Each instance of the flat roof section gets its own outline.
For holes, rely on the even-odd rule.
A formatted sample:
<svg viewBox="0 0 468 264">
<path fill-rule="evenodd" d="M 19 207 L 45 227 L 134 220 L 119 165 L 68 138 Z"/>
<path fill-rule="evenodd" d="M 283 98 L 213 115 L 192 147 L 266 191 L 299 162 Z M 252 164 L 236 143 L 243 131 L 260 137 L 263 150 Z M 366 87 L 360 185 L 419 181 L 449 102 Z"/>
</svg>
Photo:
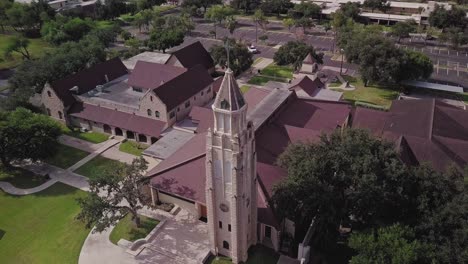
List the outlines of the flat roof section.
<svg viewBox="0 0 468 264">
<path fill-rule="evenodd" d="M 429 89 L 443 91 L 458 93 L 463 93 L 464 91 L 463 87 L 448 85 L 439 84 L 420 81 L 404 81 L 403 84 L 419 88 Z"/>
<path fill-rule="evenodd" d="M 168 158 L 170 156 L 196 135 L 195 133 L 186 132 L 176 129 L 170 128 L 170 130 L 159 140 L 144 151 L 143 154 L 149 156 L 163 160 Z"/>
<path fill-rule="evenodd" d="M 128 59 L 123 61 L 123 63 L 129 70 L 133 70 L 135 66 L 138 61 L 153 62 L 151 63 L 165 64 L 171 55 L 172 54 L 166 54 L 155 52 L 143 52 Z"/>
</svg>

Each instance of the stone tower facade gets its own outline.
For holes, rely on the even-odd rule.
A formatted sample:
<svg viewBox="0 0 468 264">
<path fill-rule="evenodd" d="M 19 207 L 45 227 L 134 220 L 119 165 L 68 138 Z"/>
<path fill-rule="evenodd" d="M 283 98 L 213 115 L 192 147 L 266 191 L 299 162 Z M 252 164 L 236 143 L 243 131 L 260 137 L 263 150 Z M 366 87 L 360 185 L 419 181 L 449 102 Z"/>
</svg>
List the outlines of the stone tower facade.
<svg viewBox="0 0 468 264">
<path fill-rule="evenodd" d="M 231 70 L 228 68 L 225 75 L 218 93 L 212 106 L 214 115 L 214 129 L 207 132 L 206 173 L 206 197 L 210 245 L 212 253 L 216 255 L 221 254 L 232 258 L 233 263 L 238 263 L 247 260 L 249 247 L 257 243 L 257 200 L 256 177 L 256 161 L 254 129 L 252 123 L 246 121 L 247 106 Z"/>
</svg>

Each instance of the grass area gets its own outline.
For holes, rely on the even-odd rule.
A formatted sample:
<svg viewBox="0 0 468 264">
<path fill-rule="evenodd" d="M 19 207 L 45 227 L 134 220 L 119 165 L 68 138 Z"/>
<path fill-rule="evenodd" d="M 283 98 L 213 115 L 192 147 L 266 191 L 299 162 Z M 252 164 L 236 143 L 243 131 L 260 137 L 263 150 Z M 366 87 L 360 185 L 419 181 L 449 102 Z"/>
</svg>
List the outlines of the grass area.
<svg viewBox="0 0 468 264">
<path fill-rule="evenodd" d="M 113 21 L 106 20 L 96 21 L 97 28 L 103 29 L 111 27 L 116 23 Z"/>
<path fill-rule="evenodd" d="M 6 194 L 0 191 L 0 232 L 0 263 L 77 263 L 81 248 L 90 230 L 86 228 L 84 224 L 74 219 L 81 209 L 75 200 L 79 197 L 83 197 L 87 194 L 80 190 L 61 183 L 57 183 L 43 191 L 35 194 L 23 196 L 14 196 Z"/>
<path fill-rule="evenodd" d="M 9 44 L 15 36 L 13 35 L 8 35 L 0 34 L 0 69 L 6 69 L 15 67 L 19 65 L 23 60 L 22 55 L 16 52 L 11 53 L 11 58 L 5 58 L 4 54 Z M 32 57 L 33 58 L 38 58 L 44 55 L 46 51 L 49 51 L 53 49 L 51 45 L 39 38 L 35 39 L 29 39 L 30 43 L 28 47 L 28 50 Z"/>
<path fill-rule="evenodd" d="M 244 85 L 240 87 L 241 92 L 244 94 L 249 90 L 250 90 L 251 87 L 247 85 Z"/>
<path fill-rule="evenodd" d="M 399 92 L 388 88 L 375 85 L 370 85 L 365 88 L 363 80 L 348 76 L 343 77 L 350 82 L 350 84 L 356 87 L 356 89 L 351 91 L 346 91 L 339 89 L 332 89 L 334 90 L 343 92 L 345 100 L 349 101 L 355 104 L 359 102 L 371 105 L 381 106 L 387 109 L 391 106 L 392 100 L 395 100 L 398 96 Z"/>
<path fill-rule="evenodd" d="M 249 255 L 248 260 L 244 264 L 276 264 L 279 258 L 279 254 L 272 249 L 271 249 L 259 244 L 254 246 L 249 249 Z M 232 263 L 231 259 L 227 257 L 219 256 L 213 256 L 208 259 L 207 264 L 225 264 Z"/>
<path fill-rule="evenodd" d="M 79 129 L 66 127 L 67 126 L 63 126 L 62 131 L 64 134 L 77 138 L 88 141 L 92 143 L 101 143 L 107 140 L 108 140 L 109 136 L 105 134 L 100 133 L 91 131 L 85 132 L 81 132 Z"/>
<path fill-rule="evenodd" d="M 0 165 L 0 181 L 8 182 L 14 186 L 18 188 L 25 189 L 36 187 L 44 183 L 48 180 L 47 178 L 24 169 L 19 167 L 15 167 L 7 169 Z M 1 227 L 0 230 L 1 233 Z M 0 238 L 1 240 L 1 235 Z"/>
<path fill-rule="evenodd" d="M 94 178 L 98 175 L 106 172 L 106 171 L 120 163 L 119 161 L 108 159 L 101 156 L 97 156 L 97 157 L 91 160 L 82 166 L 78 168 L 75 172 L 78 174 L 82 175 L 89 178 Z"/>
<path fill-rule="evenodd" d="M 269 81 L 286 82 L 287 82 L 287 80 L 282 78 L 277 78 L 269 76 L 259 75 L 257 75 L 253 77 L 246 83 L 256 85 L 264 85 Z"/>
<path fill-rule="evenodd" d="M 137 156 L 141 156 L 142 152 L 149 147 L 148 145 L 128 140 L 120 144 L 119 149 L 120 151 L 131 154 Z"/>
<path fill-rule="evenodd" d="M 164 12 L 168 11 L 177 7 L 178 6 L 172 5 L 162 5 L 160 6 L 154 6 L 153 9 L 158 12 Z"/>
<path fill-rule="evenodd" d="M 132 242 L 138 239 L 146 237 L 157 225 L 159 222 L 158 220 L 150 218 L 144 216 L 140 216 L 141 223 L 139 228 L 136 227 L 132 221 L 130 213 L 125 216 L 125 217 L 120 220 L 112 231 L 109 238 L 111 242 L 117 245 L 118 241 L 123 238 L 124 239 Z"/>
<path fill-rule="evenodd" d="M 268 76 L 269 76 L 292 79 L 293 77 L 293 71 L 292 67 L 288 66 L 280 66 L 275 64 L 271 64 L 263 69 L 262 71 L 261 69 L 261 75 Z"/>
<path fill-rule="evenodd" d="M 55 155 L 44 160 L 47 163 L 56 166 L 60 168 L 66 169 L 78 162 L 80 160 L 84 158 L 89 155 L 89 153 L 85 151 L 68 146 L 62 144 L 58 144 L 57 149 Z"/>
<path fill-rule="evenodd" d="M 466 104 L 468 104 L 468 93 L 463 93 L 459 95 L 462 101 Z"/>
</svg>

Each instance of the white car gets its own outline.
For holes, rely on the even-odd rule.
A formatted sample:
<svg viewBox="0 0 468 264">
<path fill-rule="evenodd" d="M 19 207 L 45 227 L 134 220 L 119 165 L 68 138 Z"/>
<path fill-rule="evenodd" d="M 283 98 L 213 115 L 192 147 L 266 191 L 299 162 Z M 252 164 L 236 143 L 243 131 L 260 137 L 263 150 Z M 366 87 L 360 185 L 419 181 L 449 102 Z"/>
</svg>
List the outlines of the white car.
<svg viewBox="0 0 468 264">
<path fill-rule="evenodd" d="M 249 45 L 251 46 L 248 46 L 248 50 L 249 52 L 254 54 L 258 52 L 257 48 L 253 45 Z"/>
</svg>

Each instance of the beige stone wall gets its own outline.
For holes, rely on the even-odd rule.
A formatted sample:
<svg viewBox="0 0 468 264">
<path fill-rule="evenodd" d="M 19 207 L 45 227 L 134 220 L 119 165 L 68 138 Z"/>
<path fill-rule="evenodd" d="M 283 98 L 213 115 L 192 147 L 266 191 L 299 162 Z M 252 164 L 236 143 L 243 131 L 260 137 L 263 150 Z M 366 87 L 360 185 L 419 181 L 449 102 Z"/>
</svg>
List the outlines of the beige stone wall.
<svg viewBox="0 0 468 264">
<path fill-rule="evenodd" d="M 183 120 L 190 112 L 193 106 L 203 106 L 210 102 L 213 98 L 214 94 L 212 87 L 212 83 L 206 87 L 201 91 L 194 95 L 189 99 L 175 108 L 168 111 L 167 116 L 167 120 L 168 126 L 170 126 L 178 121 Z M 176 113 L 174 118 L 170 118 L 170 113 L 172 112 Z M 189 106 L 185 106 L 187 102 L 189 102 Z"/>
<path fill-rule="evenodd" d="M 149 92 L 141 99 L 139 109 L 139 115 L 149 118 L 162 121 L 167 122 L 168 115 L 167 111 L 166 106 L 153 92 Z M 158 111 L 159 113 L 159 117 L 156 117 L 156 112 Z M 148 115 L 148 110 L 150 110 L 152 115 Z"/>
<path fill-rule="evenodd" d="M 171 203 L 177 205 L 190 213 L 195 216 L 198 217 L 198 211 L 195 205 L 195 203 L 191 203 L 181 199 L 175 198 L 177 197 L 172 196 L 159 192 L 158 191 L 158 196 L 160 201 L 163 203 Z"/>
<path fill-rule="evenodd" d="M 41 99 L 44 106 L 46 110 L 46 114 L 50 115 L 49 114 L 49 111 L 51 117 L 62 122 L 66 122 L 66 115 L 65 117 L 66 110 L 64 106 L 64 105 L 55 92 L 50 86 L 51 85 L 46 84 L 41 94 Z M 59 112 L 63 114 L 60 116 Z"/>
</svg>

